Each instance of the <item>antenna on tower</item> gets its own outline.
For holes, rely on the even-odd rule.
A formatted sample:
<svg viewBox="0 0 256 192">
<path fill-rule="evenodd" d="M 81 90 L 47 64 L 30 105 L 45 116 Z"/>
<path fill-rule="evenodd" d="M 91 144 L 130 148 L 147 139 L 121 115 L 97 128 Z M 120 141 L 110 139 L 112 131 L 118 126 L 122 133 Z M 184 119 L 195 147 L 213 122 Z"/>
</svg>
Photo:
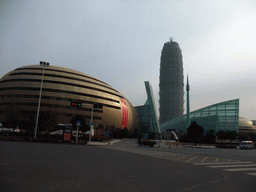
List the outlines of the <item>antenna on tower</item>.
<svg viewBox="0 0 256 192">
<path fill-rule="evenodd" d="M 173 38 L 172 37 L 168 38 L 170 39 L 170 43 L 172 43 Z"/>
<path fill-rule="evenodd" d="M 187 75 L 187 80 L 186 91 L 190 91 L 189 81 L 188 74 Z"/>
</svg>

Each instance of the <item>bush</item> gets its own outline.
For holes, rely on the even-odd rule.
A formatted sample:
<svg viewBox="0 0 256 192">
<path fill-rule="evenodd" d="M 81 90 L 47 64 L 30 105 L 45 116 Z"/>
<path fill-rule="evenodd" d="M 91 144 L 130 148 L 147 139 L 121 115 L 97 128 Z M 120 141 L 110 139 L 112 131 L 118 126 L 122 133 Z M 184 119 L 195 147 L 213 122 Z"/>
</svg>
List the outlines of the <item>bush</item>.
<svg viewBox="0 0 256 192">
<path fill-rule="evenodd" d="M 190 137 L 189 139 L 188 134 L 184 134 L 186 135 L 181 135 L 183 136 L 179 137 L 179 141 L 182 142 L 190 142 Z"/>
<path fill-rule="evenodd" d="M 210 144 L 212 144 L 216 142 L 216 139 L 215 130 L 211 129 L 212 130 L 207 131 L 203 139 L 203 142 Z"/>
</svg>

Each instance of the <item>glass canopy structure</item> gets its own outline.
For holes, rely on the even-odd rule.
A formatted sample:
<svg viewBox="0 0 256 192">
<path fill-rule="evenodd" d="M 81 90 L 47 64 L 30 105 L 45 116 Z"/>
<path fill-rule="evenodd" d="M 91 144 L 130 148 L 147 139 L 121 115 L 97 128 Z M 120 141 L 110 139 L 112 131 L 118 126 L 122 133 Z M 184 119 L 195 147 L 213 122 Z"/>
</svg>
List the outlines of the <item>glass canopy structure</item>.
<svg viewBox="0 0 256 192">
<path fill-rule="evenodd" d="M 207 130 L 214 129 L 216 133 L 220 130 L 233 130 L 238 132 L 239 116 L 239 99 L 233 99 L 235 100 L 231 100 L 219 103 L 191 112 L 190 113 L 190 122 L 196 121 L 198 125 L 199 125 L 203 127 L 206 133 Z M 163 134 L 166 133 L 171 130 L 175 130 L 176 134 L 180 136 L 186 134 L 187 132 L 187 114 L 184 115 L 176 118 L 161 125 L 160 127 Z"/>
<path fill-rule="evenodd" d="M 147 100 L 144 105 L 140 106 L 136 106 L 135 109 L 138 112 L 140 121 L 140 127 L 143 128 L 143 131 L 159 133 L 161 133 L 157 115 L 157 111 L 154 98 L 153 91 L 151 84 L 148 81 L 144 81 L 147 94 Z"/>
</svg>

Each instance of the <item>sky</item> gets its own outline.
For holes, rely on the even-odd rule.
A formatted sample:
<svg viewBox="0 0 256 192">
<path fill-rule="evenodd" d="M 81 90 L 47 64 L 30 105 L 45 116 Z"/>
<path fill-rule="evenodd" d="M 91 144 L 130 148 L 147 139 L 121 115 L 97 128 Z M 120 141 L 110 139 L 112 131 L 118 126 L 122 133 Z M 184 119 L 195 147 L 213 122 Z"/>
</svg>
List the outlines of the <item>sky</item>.
<svg viewBox="0 0 256 192">
<path fill-rule="evenodd" d="M 144 104 L 147 98 L 144 81 L 149 81 L 153 87 L 157 108 L 159 107 L 159 76 L 161 51 L 164 45 L 170 38 L 179 43 L 183 56 L 184 84 L 188 73 L 190 84 L 190 110 L 193 111 L 220 102 L 240 98 L 239 116 L 254 120 L 256 120 L 256 35 L 256 0 L 250 0 L 121 0 L 15 0 L 0 0 L 0 78 L 9 71 L 26 65 L 37 64 L 41 61 L 46 61 L 53 65 L 64 67 L 80 71 L 106 82 L 121 93 L 135 106 Z M 184 102 L 184 115 L 186 112 L 186 102 Z M 186 100 L 186 93 L 183 98 Z"/>
</svg>

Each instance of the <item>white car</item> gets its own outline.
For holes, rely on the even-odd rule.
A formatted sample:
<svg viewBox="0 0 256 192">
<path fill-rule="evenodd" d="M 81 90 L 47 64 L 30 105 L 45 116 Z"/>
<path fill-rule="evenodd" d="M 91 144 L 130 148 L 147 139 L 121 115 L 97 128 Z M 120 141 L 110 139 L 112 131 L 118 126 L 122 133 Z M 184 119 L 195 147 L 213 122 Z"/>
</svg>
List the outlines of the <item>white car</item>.
<svg viewBox="0 0 256 192">
<path fill-rule="evenodd" d="M 4 131 L 2 132 L 6 131 L 10 131 L 10 129 L 8 128 L 1 128 L 1 131 Z"/>
<path fill-rule="evenodd" d="M 253 149 L 254 147 L 254 143 L 251 141 L 242 141 L 239 145 L 240 149 Z"/>
</svg>

